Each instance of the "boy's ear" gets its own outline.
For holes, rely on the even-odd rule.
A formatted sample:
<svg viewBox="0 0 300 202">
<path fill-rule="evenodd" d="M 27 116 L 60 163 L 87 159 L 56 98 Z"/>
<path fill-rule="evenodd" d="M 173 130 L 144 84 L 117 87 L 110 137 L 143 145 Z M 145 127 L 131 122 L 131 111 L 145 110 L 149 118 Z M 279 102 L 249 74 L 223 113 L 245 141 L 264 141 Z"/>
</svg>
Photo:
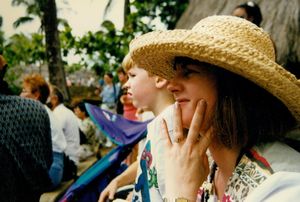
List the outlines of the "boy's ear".
<svg viewBox="0 0 300 202">
<path fill-rule="evenodd" d="M 163 88 L 167 85 L 168 81 L 165 79 L 161 77 L 157 76 L 156 75 L 155 82 L 156 88 Z"/>
</svg>

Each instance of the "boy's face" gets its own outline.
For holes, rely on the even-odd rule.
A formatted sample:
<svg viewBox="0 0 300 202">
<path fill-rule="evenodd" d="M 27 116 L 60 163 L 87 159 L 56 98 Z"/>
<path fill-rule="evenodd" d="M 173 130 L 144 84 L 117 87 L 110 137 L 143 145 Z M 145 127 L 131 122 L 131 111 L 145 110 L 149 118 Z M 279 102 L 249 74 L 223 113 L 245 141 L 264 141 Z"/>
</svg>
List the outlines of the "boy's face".
<svg viewBox="0 0 300 202">
<path fill-rule="evenodd" d="M 168 90 L 172 92 L 176 101 L 180 105 L 182 112 L 182 123 L 184 128 L 189 128 L 193 116 L 196 108 L 197 102 L 202 99 L 206 100 L 207 105 L 207 109 L 205 115 L 205 123 L 203 127 L 207 128 L 209 118 L 214 110 L 215 105 L 217 98 L 217 91 L 215 78 L 213 74 L 207 71 L 204 67 L 197 65 L 192 64 L 190 65 L 186 65 L 183 68 L 182 65 L 176 65 L 176 74 L 174 78 L 170 80 L 168 86 L 167 85 Z"/>
<path fill-rule="evenodd" d="M 132 98 L 133 104 L 135 107 L 140 108 L 151 108 L 152 101 L 155 96 L 157 89 L 155 85 L 155 77 L 151 77 L 149 76 L 147 71 L 134 65 L 131 69 L 128 70 L 128 79 L 124 86 L 127 90 L 128 95 Z"/>
</svg>

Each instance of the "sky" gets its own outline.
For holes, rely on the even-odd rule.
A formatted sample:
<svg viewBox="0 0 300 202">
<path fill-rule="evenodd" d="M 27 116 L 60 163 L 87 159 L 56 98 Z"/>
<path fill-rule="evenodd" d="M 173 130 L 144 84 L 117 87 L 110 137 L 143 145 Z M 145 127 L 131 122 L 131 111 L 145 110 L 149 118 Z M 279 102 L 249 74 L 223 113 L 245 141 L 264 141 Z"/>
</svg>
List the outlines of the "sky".
<svg viewBox="0 0 300 202">
<path fill-rule="evenodd" d="M 103 12 L 108 0 L 56 0 L 57 7 L 58 13 L 58 17 L 62 18 L 67 20 L 73 30 L 72 33 L 77 36 L 81 36 L 90 31 L 94 31 L 98 30 L 103 19 Z M 0 14 L 3 18 L 3 22 L 2 29 L 5 33 L 5 37 L 8 37 L 16 33 L 20 33 L 22 32 L 26 34 L 29 33 L 37 32 L 41 23 L 36 19 L 32 22 L 27 23 L 22 25 L 18 28 L 14 29 L 12 23 L 20 17 L 26 15 L 26 11 L 24 6 L 11 6 L 11 0 L 1 0 L 0 7 Z M 115 2 L 119 2 L 114 4 L 112 9 L 106 18 L 113 21 L 118 29 L 122 28 L 123 23 L 122 19 L 123 13 L 123 6 L 124 0 L 113 1 Z"/>
</svg>

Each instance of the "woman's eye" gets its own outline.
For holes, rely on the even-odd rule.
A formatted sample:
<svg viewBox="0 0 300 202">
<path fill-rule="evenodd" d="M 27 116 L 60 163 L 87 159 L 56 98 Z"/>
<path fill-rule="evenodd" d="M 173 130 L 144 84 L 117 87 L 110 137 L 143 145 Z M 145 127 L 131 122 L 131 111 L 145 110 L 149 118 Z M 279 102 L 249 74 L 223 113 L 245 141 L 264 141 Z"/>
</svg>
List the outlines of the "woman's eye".
<svg viewBox="0 0 300 202">
<path fill-rule="evenodd" d="M 183 77 L 187 77 L 192 73 L 194 72 L 186 68 L 184 69 L 182 69 L 182 73 Z"/>
</svg>

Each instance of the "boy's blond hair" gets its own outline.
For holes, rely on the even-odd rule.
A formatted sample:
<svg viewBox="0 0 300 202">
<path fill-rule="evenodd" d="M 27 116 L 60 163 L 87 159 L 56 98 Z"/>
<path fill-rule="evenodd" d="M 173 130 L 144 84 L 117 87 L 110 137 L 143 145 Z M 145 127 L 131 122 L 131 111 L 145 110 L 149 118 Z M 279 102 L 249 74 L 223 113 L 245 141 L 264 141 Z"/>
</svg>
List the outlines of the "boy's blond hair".
<svg viewBox="0 0 300 202">
<path fill-rule="evenodd" d="M 130 53 L 127 53 L 122 62 L 122 67 L 125 71 L 127 73 L 134 65 L 134 60 L 133 62 L 131 55 L 130 57 Z M 153 76 L 153 74 L 151 74 L 151 73 L 147 71 L 147 73 L 149 76 Z"/>
<path fill-rule="evenodd" d="M 127 72 L 133 67 L 133 63 L 134 64 L 132 59 L 129 53 L 127 53 L 122 62 L 122 66 L 126 73 Z"/>
</svg>

